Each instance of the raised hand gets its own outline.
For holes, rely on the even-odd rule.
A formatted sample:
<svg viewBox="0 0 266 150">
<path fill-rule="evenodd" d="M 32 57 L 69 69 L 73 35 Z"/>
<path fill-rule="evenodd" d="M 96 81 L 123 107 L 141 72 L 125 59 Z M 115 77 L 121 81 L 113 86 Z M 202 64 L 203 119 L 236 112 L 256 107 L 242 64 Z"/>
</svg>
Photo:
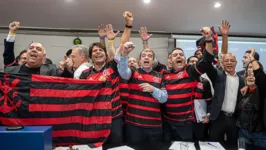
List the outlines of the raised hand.
<svg viewBox="0 0 266 150">
<path fill-rule="evenodd" d="M 99 37 L 103 38 L 106 37 L 106 33 L 105 26 L 106 25 L 102 24 L 98 26 L 98 31 Z"/>
<path fill-rule="evenodd" d="M 140 36 L 143 42 L 147 42 L 152 35 L 153 34 L 148 34 L 148 31 L 146 27 L 141 27 L 139 31 Z"/>
<path fill-rule="evenodd" d="M 200 29 L 201 34 L 207 39 L 210 40 L 211 38 L 211 29 L 208 27 L 204 27 Z"/>
<path fill-rule="evenodd" d="M 222 20 L 222 26 L 218 26 L 219 30 L 222 35 L 228 35 L 230 28 L 231 25 L 230 25 L 228 21 L 224 20 Z"/>
<path fill-rule="evenodd" d="M 140 88 L 141 86 L 142 92 L 150 92 L 150 93 L 154 92 L 154 87 L 151 85 L 147 83 L 146 83 L 139 84 Z"/>
<path fill-rule="evenodd" d="M 123 14 L 124 17 L 126 22 L 126 25 L 131 26 L 132 26 L 133 22 L 133 14 L 131 12 L 127 11 L 126 10 Z"/>
<path fill-rule="evenodd" d="M 109 25 L 106 25 L 106 30 L 105 28 L 106 32 L 106 35 L 109 41 L 110 40 L 114 40 L 116 37 L 120 32 L 121 31 L 117 31 L 116 33 L 113 32 L 113 28 L 111 24 L 107 24 Z"/>
<path fill-rule="evenodd" d="M 14 33 L 15 33 L 18 28 L 19 30 L 20 24 L 20 22 L 15 21 L 9 24 L 9 30 Z"/>
<path fill-rule="evenodd" d="M 67 58 L 65 61 L 65 66 L 68 70 L 69 72 L 73 72 L 73 62 L 71 58 Z"/>
<path fill-rule="evenodd" d="M 250 60 L 251 61 L 252 61 L 256 58 L 254 58 L 255 53 L 255 49 L 253 48 L 251 48 L 247 49 L 251 51 L 251 52 L 249 56 Z"/>
<path fill-rule="evenodd" d="M 126 42 L 121 48 L 121 55 L 124 57 L 128 55 L 135 47 L 134 43 L 130 42 Z"/>
</svg>

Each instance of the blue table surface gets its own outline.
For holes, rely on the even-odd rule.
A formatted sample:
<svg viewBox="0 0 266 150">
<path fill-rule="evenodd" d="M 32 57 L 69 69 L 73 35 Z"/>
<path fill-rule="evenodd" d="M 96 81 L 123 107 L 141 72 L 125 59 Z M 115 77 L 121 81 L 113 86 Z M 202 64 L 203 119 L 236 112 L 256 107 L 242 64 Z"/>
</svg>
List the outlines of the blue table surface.
<svg viewBox="0 0 266 150">
<path fill-rule="evenodd" d="M 30 132 L 42 133 L 52 128 L 51 126 L 24 126 L 24 128 L 20 130 L 6 130 L 6 126 L 0 126 L 0 133 L 7 133 L 14 132 L 18 133 L 18 132 L 22 133 L 21 132 L 25 133 Z"/>
</svg>

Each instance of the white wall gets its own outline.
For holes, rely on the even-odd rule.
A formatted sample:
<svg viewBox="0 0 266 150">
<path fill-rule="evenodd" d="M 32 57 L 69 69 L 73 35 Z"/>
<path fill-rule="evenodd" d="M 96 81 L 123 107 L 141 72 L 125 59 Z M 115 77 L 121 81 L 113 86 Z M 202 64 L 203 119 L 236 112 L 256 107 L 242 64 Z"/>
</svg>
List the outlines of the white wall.
<svg viewBox="0 0 266 150">
<path fill-rule="evenodd" d="M 53 62 L 54 64 L 58 64 L 58 63 L 63 57 L 68 49 L 70 49 L 73 45 L 73 41 L 76 37 L 72 36 L 68 36 L 46 35 L 24 34 L 17 34 L 16 36 L 15 49 L 15 55 L 17 56 L 21 50 L 26 49 L 29 44 L 33 41 L 37 41 L 41 43 L 45 46 L 47 54 L 47 58 L 50 58 Z M 151 48 L 155 51 L 156 57 L 157 59 L 163 63 L 167 63 L 167 58 L 168 38 L 166 37 L 154 37 L 150 39 L 149 44 Z M 132 37 L 130 41 L 134 42 L 136 46 L 135 50 L 129 56 L 138 57 L 139 53 L 142 49 L 142 42 L 139 37 L 135 36 L 137 37 Z M 4 50 L 4 40 L 8 34 L 4 33 L 0 33 L 0 71 L 2 71 L 4 67 L 3 63 L 3 59 L 2 55 Z M 100 41 L 98 37 L 80 37 L 84 45 L 89 46 L 91 43 Z M 117 46 L 118 46 L 120 38 L 120 37 L 115 40 L 116 47 Z"/>
</svg>

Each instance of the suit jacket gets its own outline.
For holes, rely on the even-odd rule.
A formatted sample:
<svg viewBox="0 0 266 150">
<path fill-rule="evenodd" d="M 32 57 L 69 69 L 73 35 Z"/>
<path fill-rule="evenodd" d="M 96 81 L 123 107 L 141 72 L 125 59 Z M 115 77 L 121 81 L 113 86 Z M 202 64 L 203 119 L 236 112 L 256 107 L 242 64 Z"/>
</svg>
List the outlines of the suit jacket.
<svg viewBox="0 0 266 150">
<path fill-rule="evenodd" d="M 53 64 L 42 64 L 40 68 L 40 75 L 52 76 L 65 77 L 73 78 L 73 73 L 70 72 L 66 69 L 63 70 L 65 71 L 61 71 Z M 21 69 L 22 65 L 18 66 L 14 66 L 6 67 L 4 71 L 6 73 L 19 73 L 20 69 Z"/>
<path fill-rule="evenodd" d="M 16 63 L 14 49 L 14 42 L 7 42 L 5 38 L 4 43 L 4 53 L 3 51 L 4 65 L 5 67 L 12 66 L 18 65 Z"/>
<path fill-rule="evenodd" d="M 218 117 L 221 111 L 222 106 L 224 101 L 226 84 L 226 78 L 227 76 L 225 72 L 214 68 L 210 68 L 208 72 L 207 70 L 207 74 L 212 82 L 214 89 L 215 93 L 211 103 L 210 112 L 210 120 L 216 120 Z M 237 74 L 239 78 L 239 83 L 237 99 L 236 107 L 239 101 L 240 102 L 242 96 L 240 92 L 240 89 L 244 87 L 245 85 L 243 78 L 242 78 Z M 238 109 L 235 109 L 235 113 L 236 115 L 236 110 Z"/>
</svg>

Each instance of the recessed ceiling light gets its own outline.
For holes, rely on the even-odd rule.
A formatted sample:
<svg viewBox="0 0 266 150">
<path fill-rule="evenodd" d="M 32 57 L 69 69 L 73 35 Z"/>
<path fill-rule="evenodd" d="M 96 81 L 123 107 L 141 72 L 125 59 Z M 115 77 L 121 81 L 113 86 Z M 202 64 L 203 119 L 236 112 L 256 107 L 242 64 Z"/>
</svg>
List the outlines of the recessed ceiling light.
<svg viewBox="0 0 266 150">
<path fill-rule="evenodd" d="M 219 8 L 221 5 L 221 3 L 217 2 L 216 2 L 214 6 L 215 8 Z"/>
<path fill-rule="evenodd" d="M 144 3 L 150 3 L 151 0 L 144 0 Z"/>
</svg>

